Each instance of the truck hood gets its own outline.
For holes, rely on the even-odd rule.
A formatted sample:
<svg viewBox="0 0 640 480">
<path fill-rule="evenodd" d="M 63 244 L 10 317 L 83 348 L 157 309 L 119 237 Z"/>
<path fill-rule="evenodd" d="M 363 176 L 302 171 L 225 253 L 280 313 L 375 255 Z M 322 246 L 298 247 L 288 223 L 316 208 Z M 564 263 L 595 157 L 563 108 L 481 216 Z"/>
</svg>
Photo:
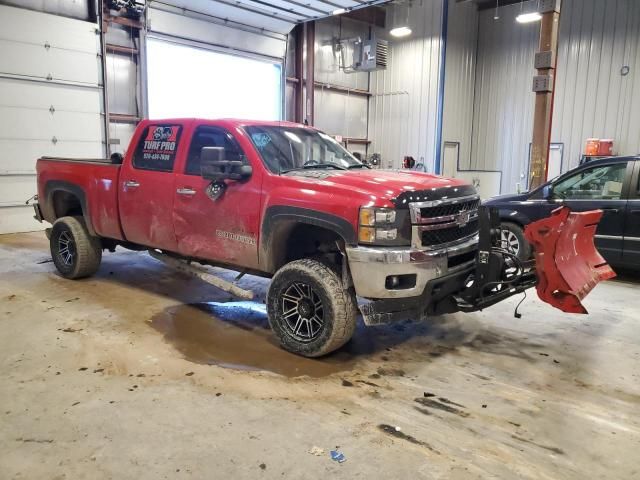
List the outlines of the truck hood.
<svg viewBox="0 0 640 480">
<path fill-rule="evenodd" d="M 469 183 L 460 179 L 448 178 L 422 172 L 396 170 L 362 169 L 345 171 L 339 170 L 319 170 L 302 170 L 290 171 L 284 175 L 295 178 L 303 182 L 322 184 L 324 188 L 333 187 L 338 191 L 346 190 L 350 192 L 357 192 L 377 199 L 390 204 L 403 193 L 408 192 L 440 189 L 449 186 L 454 197 L 457 187 L 468 187 Z"/>
</svg>

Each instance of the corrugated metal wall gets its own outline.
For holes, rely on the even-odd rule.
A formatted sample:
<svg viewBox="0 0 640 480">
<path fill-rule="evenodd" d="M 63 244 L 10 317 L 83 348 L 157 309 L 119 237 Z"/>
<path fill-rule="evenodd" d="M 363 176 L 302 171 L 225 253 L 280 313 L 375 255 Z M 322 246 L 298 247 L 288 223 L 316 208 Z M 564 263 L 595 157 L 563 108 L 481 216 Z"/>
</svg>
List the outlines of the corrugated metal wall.
<svg viewBox="0 0 640 480">
<path fill-rule="evenodd" d="M 551 142 L 564 144 L 562 172 L 576 167 L 587 137 L 614 138 L 616 153 L 621 154 L 640 154 L 640 0 L 563 0 L 560 27 L 557 79 Z M 522 7 L 518 4 L 499 8 L 500 19 L 495 22 L 493 9 L 480 12 L 472 141 L 470 168 L 503 171 L 502 192 L 515 191 L 518 183 L 526 187 L 529 149 L 532 133 L 534 95 L 531 91 L 534 55 L 538 44 L 539 23 L 520 25 L 514 20 Z M 621 76 L 621 67 L 629 65 L 629 74 Z M 528 5 L 535 8 L 535 2 L 525 2 L 525 10 Z"/>
<path fill-rule="evenodd" d="M 370 100 L 369 111 L 369 137 L 372 141 L 370 152 L 382 153 L 382 166 L 400 167 L 404 155 L 411 155 L 419 162 L 423 163 L 428 171 L 434 171 L 438 115 L 439 77 L 440 71 L 442 39 L 442 0 L 425 0 L 412 4 L 409 14 L 409 24 L 414 33 L 405 40 L 391 38 L 388 70 L 371 73 L 371 91 L 373 95 Z M 388 23 L 393 21 L 394 10 L 405 7 L 395 5 L 388 10 Z"/>
<path fill-rule="evenodd" d="M 365 72 L 347 73 L 340 66 L 340 55 L 333 50 L 332 45 L 336 39 L 344 39 L 357 37 L 368 38 L 369 32 L 366 24 L 339 17 L 334 17 L 316 22 L 315 53 L 315 81 L 323 84 L 334 85 L 351 89 L 369 90 L 369 74 Z M 315 90 L 315 98 L 314 121 L 315 126 L 329 134 L 362 139 L 367 139 L 367 115 L 368 101 L 367 97 L 340 92 L 319 86 Z M 347 66 L 351 64 L 353 52 L 349 51 L 344 55 Z"/>
<path fill-rule="evenodd" d="M 563 171 L 576 166 L 584 149 L 585 139 L 590 137 L 615 139 L 615 151 L 620 154 L 640 154 L 640 0 L 564 0 L 562 6 L 558 60 L 557 86 L 552 129 L 552 141 L 564 143 Z M 629 67 L 628 75 L 621 75 L 621 68 L 625 65 Z"/>
<path fill-rule="evenodd" d="M 473 123 L 472 150 L 470 162 L 467 166 L 461 161 L 461 167 L 482 170 L 503 170 L 501 188 L 503 192 L 516 191 L 516 183 L 521 183 L 526 179 L 529 144 L 531 137 L 535 95 L 531 90 L 534 60 L 539 34 L 539 23 L 519 24 L 514 20 L 521 10 L 520 4 L 499 8 L 499 20 L 494 20 L 494 10 L 483 10 L 479 15 L 477 60 Z M 535 8 L 536 2 L 525 2 L 524 8 Z"/>
<path fill-rule="evenodd" d="M 459 155 L 461 164 L 468 166 L 470 162 L 475 80 L 477 38 L 478 32 L 478 11 L 474 3 L 460 3 L 455 0 L 449 0 L 446 59 L 445 64 L 445 80 L 442 141 L 447 142 L 459 142 Z"/>
</svg>

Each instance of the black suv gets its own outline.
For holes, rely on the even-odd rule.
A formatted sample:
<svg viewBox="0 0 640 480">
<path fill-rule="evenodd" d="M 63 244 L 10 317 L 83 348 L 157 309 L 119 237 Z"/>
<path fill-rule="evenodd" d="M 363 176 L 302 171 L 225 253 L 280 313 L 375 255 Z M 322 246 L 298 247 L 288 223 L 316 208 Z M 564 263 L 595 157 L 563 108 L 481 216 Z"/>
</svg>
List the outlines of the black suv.
<svg viewBox="0 0 640 480">
<path fill-rule="evenodd" d="M 576 211 L 601 209 L 604 213 L 596 232 L 596 246 L 605 259 L 612 265 L 640 269 L 640 156 L 632 157 L 615 157 L 587 162 L 529 192 L 498 196 L 486 201 L 485 205 L 499 208 L 502 225 L 502 241 L 504 246 L 523 259 L 531 257 L 531 246 L 524 240 L 523 227 L 533 221 L 549 216 L 552 211 L 560 206 L 565 205 Z"/>
</svg>

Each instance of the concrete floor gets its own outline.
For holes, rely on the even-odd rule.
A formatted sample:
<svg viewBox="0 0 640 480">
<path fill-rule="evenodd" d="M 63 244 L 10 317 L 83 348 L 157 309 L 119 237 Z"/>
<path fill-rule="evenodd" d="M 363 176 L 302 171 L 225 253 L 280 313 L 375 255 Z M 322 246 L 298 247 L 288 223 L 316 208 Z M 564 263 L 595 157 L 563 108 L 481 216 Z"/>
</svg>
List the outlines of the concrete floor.
<svg viewBox="0 0 640 480">
<path fill-rule="evenodd" d="M 592 314 L 584 317 L 562 314 L 529 295 L 519 320 L 512 318 L 516 298 L 475 314 L 458 314 L 435 319 L 430 323 L 358 329 L 356 339 L 335 355 L 316 361 L 291 356 L 275 347 L 263 313 L 264 279 L 247 278 L 242 284 L 255 287 L 261 296 L 255 304 L 229 303 L 229 295 L 169 270 L 143 253 L 105 254 L 99 275 L 74 283 L 56 275 L 43 233 L 0 236 L 0 479 L 167 478 L 297 478 L 555 479 L 640 478 L 640 321 L 637 276 L 600 285 L 584 303 Z M 328 452 L 339 446 L 347 462 L 332 462 Z M 315 447 L 325 452 L 317 456 L 308 452 Z"/>
</svg>

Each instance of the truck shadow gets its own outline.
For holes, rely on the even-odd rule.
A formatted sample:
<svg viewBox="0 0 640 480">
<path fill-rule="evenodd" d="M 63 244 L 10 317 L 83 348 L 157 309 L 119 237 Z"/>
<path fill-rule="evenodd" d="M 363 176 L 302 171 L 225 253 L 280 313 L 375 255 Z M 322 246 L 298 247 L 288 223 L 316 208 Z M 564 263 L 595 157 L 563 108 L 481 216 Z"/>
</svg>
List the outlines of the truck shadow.
<svg viewBox="0 0 640 480">
<path fill-rule="evenodd" d="M 378 356 L 377 361 L 424 362 L 455 353 L 459 348 L 463 348 L 535 361 L 535 354 L 530 351 L 541 346 L 522 337 L 514 336 L 511 332 L 491 330 L 481 323 L 474 314 L 458 314 L 432 318 L 425 322 L 407 322 L 366 328 L 359 318 L 356 331 L 351 341 L 337 351 L 320 359 L 307 359 L 282 351 L 269 328 L 264 301 L 268 280 L 247 276 L 242 282 L 243 287 L 256 291 L 256 301 L 235 302 L 233 297 L 198 279 L 169 269 L 146 256 L 126 253 L 122 255 L 107 256 L 96 278 L 173 299 L 181 303 L 167 308 L 151 317 L 151 325 L 188 360 L 198 363 L 219 365 L 254 370 L 265 370 L 289 376 L 309 375 L 315 377 L 352 369 L 357 362 Z M 222 271 L 221 276 L 232 279 L 235 273 Z"/>
</svg>

